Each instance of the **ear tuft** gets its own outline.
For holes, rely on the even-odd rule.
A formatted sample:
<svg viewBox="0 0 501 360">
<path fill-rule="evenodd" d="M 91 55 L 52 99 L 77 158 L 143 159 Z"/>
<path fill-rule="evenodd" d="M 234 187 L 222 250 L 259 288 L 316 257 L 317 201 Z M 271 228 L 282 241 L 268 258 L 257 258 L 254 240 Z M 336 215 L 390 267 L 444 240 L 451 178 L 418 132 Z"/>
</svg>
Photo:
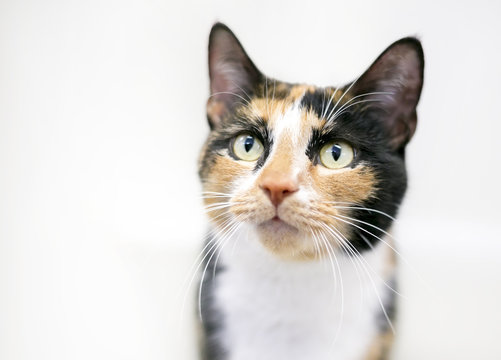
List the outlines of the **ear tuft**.
<svg viewBox="0 0 501 360">
<path fill-rule="evenodd" d="M 261 73 L 253 63 L 236 37 L 227 26 L 221 23 L 216 23 L 211 30 L 209 38 L 209 65 L 210 87 L 211 95 L 208 101 L 207 107 L 207 111 L 210 127 L 214 128 L 218 126 L 223 118 L 239 103 L 245 102 L 252 93 L 262 77 Z"/>
</svg>

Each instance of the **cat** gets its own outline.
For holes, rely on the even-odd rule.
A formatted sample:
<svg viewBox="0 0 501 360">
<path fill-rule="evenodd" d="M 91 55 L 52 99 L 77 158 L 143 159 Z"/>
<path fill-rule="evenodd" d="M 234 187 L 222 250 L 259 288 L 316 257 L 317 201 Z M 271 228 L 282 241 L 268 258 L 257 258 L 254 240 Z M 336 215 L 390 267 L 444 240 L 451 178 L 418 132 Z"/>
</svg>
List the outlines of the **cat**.
<svg viewBox="0 0 501 360">
<path fill-rule="evenodd" d="M 210 96 L 206 105 L 210 132 L 199 158 L 199 172 L 210 229 L 203 251 L 203 267 L 199 298 L 200 315 L 203 334 L 202 357 L 208 360 L 321 360 L 387 359 L 392 342 L 395 295 L 395 252 L 389 229 L 406 190 L 405 147 L 415 132 L 417 120 L 416 110 L 423 83 L 424 59 L 420 41 L 411 37 L 401 39 L 389 46 L 360 77 L 345 86 L 324 88 L 272 80 L 259 71 L 229 28 L 219 22 L 213 26 L 209 38 Z"/>
</svg>

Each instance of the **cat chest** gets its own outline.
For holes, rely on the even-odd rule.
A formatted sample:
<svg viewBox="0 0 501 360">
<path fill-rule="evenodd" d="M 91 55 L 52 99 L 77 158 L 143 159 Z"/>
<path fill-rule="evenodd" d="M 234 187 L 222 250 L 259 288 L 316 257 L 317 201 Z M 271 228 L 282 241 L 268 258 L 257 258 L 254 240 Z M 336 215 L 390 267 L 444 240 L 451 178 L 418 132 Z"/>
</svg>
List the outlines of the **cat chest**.
<svg viewBox="0 0 501 360">
<path fill-rule="evenodd" d="M 283 263 L 246 249 L 239 253 L 223 253 L 220 260 L 225 270 L 219 274 L 213 290 L 215 303 L 222 316 L 222 325 L 218 335 L 222 344 L 229 352 L 229 360 L 272 359 L 302 360 L 307 359 L 319 360 L 328 359 L 363 359 L 367 348 L 377 333 L 376 319 L 380 310 L 378 298 L 385 289 L 377 288 L 350 260 L 344 259 L 308 264 Z"/>
</svg>

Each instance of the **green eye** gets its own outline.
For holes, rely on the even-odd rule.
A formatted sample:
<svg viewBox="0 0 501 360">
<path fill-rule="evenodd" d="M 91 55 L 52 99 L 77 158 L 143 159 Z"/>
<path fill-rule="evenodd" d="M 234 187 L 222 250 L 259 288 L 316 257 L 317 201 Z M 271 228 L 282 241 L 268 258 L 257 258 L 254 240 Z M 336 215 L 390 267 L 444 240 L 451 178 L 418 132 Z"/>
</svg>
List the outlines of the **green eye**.
<svg viewBox="0 0 501 360">
<path fill-rule="evenodd" d="M 338 169 L 343 168 L 349 165 L 353 160 L 354 156 L 354 152 L 352 147 L 348 144 L 344 142 L 340 141 L 336 141 L 328 143 L 322 147 L 319 155 L 321 161 L 324 166 L 330 169 Z"/>
<path fill-rule="evenodd" d="M 234 142 L 233 147 L 233 151 L 236 156 L 241 160 L 248 161 L 255 161 L 260 157 L 264 150 L 262 143 L 255 137 L 249 134 L 242 134 L 237 137 Z"/>
</svg>

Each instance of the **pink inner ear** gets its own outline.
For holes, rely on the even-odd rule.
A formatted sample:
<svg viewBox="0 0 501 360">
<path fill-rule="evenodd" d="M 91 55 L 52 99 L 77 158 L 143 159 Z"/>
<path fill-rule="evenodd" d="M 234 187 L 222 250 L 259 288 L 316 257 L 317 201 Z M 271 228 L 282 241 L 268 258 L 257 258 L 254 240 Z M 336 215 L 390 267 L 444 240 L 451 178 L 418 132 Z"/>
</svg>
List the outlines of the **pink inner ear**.
<svg viewBox="0 0 501 360">
<path fill-rule="evenodd" d="M 240 78 L 240 73 L 226 63 L 215 63 L 216 70 L 211 75 L 211 95 L 207 104 L 207 113 L 212 122 L 215 124 L 219 123 L 224 117 L 226 113 L 232 109 L 236 103 L 240 103 L 245 95 L 245 91 L 242 86 L 248 87 L 248 85 L 244 85 L 245 79 Z"/>
<path fill-rule="evenodd" d="M 244 89 L 248 89 L 251 85 L 247 75 L 241 64 L 230 61 L 225 61 L 222 59 L 217 59 L 213 66 L 213 70 L 211 73 L 211 94 L 222 101 L 226 102 L 231 101 L 238 101 L 239 97 L 244 91 Z"/>
<path fill-rule="evenodd" d="M 222 120 L 224 116 L 226 111 L 226 107 L 223 102 L 209 99 L 207 103 L 207 114 L 213 124 L 219 124 Z"/>
<path fill-rule="evenodd" d="M 211 33 L 209 43 L 209 68 L 211 97 L 208 103 L 208 115 L 212 126 L 218 125 L 225 112 L 230 111 L 236 104 L 242 102 L 248 95 L 259 81 L 261 77 L 259 70 L 254 65 L 237 39 L 228 28 L 221 26 L 216 26 Z M 211 105 L 214 101 L 218 105 Z"/>
</svg>

